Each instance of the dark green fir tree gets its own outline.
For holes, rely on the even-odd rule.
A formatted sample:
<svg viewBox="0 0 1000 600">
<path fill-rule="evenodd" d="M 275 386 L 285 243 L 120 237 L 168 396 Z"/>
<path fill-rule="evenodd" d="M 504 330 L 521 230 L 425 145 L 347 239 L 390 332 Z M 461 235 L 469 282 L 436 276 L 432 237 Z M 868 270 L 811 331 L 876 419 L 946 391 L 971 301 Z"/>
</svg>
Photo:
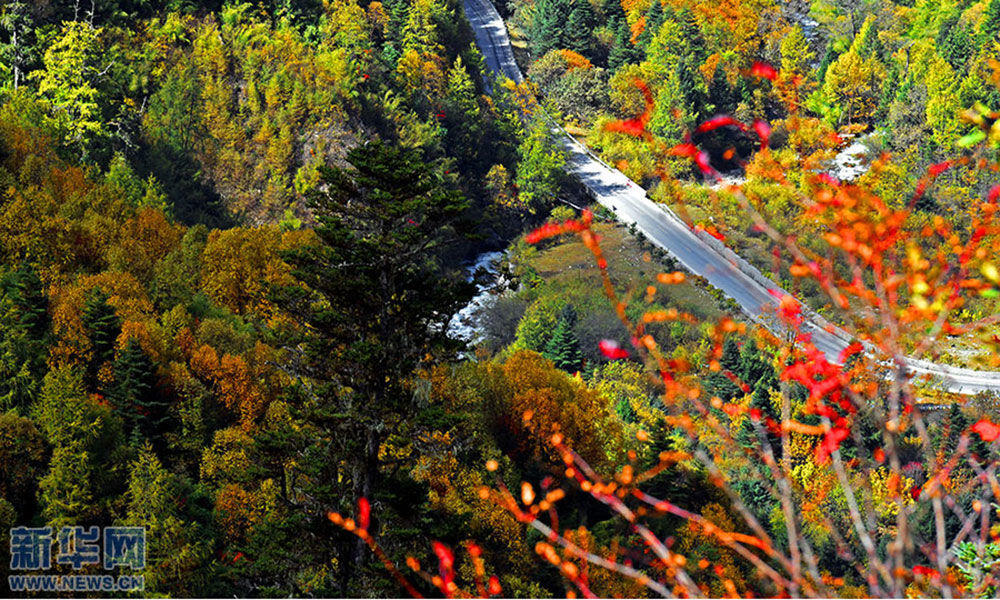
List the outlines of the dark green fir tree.
<svg viewBox="0 0 1000 600">
<path fill-rule="evenodd" d="M 566 47 L 566 25 L 573 7 L 571 0 L 538 0 L 535 4 L 535 9 L 530 34 L 532 48 L 535 57 L 541 57 L 549 51 Z"/>
<path fill-rule="evenodd" d="M 831 64 L 838 58 L 839 52 L 835 49 L 833 40 L 831 39 L 828 43 L 825 51 L 817 71 L 817 78 L 819 81 L 823 81 L 826 73 Z"/>
<path fill-rule="evenodd" d="M 608 67 L 612 70 L 616 70 L 627 64 L 636 64 L 642 60 L 642 51 L 631 41 L 631 31 L 625 15 L 621 9 L 620 4 L 615 2 L 611 8 L 612 14 L 609 20 L 609 27 L 614 33 L 614 38 L 608 54 Z"/>
<path fill-rule="evenodd" d="M 116 341 L 121 332 L 122 321 L 117 315 L 113 307 L 108 303 L 109 295 L 99 288 L 94 288 L 87 296 L 81 318 L 91 344 L 92 355 L 87 367 L 87 381 L 92 390 L 98 390 L 98 373 L 102 366 L 113 360 Z"/>
<path fill-rule="evenodd" d="M 637 45 L 644 53 L 650 42 L 657 33 L 662 25 L 668 17 L 660 0 L 654 0 L 651 6 L 645 16 L 645 25 L 642 31 L 636 40 Z"/>
<path fill-rule="evenodd" d="M 596 23 L 596 18 L 589 0 L 575 0 L 570 11 L 563 33 L 565 47 L 589 58 L 593 56 L 592 39 L 592 32 Z"/>
<path fill-rule="evenodd" d="M 979 30 L 978 40 L 981 47 L 985 47 L 988 44 L 992 44 L 1000 43 L 1000 0 L 991 0 L 987 5 Z"/>
<path fill-rule="evenodd" d="M 969 60 L 974 54 L 977 48 L 975 37 L 971 26 L 967 24 L 957 24 L 948 30 L 939 45 L 939 53 L 953 68 L 960 72 L 964 72 L 967 67 Z"/>
<path fill-rule="evenodd" d="M 580 370 L 583 359 L 579 341 L 574 331 L 577 318 L 576 310 L 571 304 L 567 304 L 561 311 L 555 330 L 542 355 L 553 361 L 556 367 L 570 373 L 574 373 Z"/>
<path fill-rule="evenodd" d="M 45 374 L 49 324 L 48 303 L 42 284 L 34 270 L 29 266 L 25 265 L 0 277 L 0 409 L 25 408 L 31 404 L 37 396 L 42 378 Z"/>
<path fill-rule="evenodd" d="M 725 372 L 738 376 L 739 371 L 740 355 L 739 345 L 734 338 L 730 337 L 724 341 L 722 354 L 720 358 L 721 372 L 712 372 L 706 379 L 706 392 L 711 396 L 717 396 L 725 402 L 731 401 L 741 393 L 740 389 L 736 384 Z"/>
<path fill-rule="evenodd" d="M 167 420 L 167 404 L 157 390 L 155 366 L 137 339 L 132 337 L 119 353 L 114 363 L 114 374 L 115 380 L 110 395 L 111 403 L 122 416 L 127 434 L 132 441 L 136 443 L 146 440 L 155 441 L 162 437 L 164 426 Z"/>
<path fill-rule="evenodd" d="M 443 266 L 440 256 L 446 247 L 471 234 L 471 225 L 465 218 L 469 203 L 420 152 L 396 148 L 382 142 L 369 142 L 348 152 L 349 169 L 322 168 L 322 186 L 310 194 L 310 204 L 316 219 L 315 243 L 283 254 L 299 283 L 273 289 L 273 299 L 302 326 L 278 334 L 302 350 L 301 363 L 291 366 L 311 384 L 288 392 L 296 398 L 298 431 L 310 433 L 290 435 L 272 441 L 307 457 L 296 465 L 293 477 L 303 500 L 301 520 L 289 534 L 295 540 L 321 530 L 323 539 L 310 549 L 328 562 L 336 558 L 341 595 L 358 596 L 363 577 L 358 576 L 371 556 L 365 542 L 336 531 L 325 515 L 329 510 L 352 510 L 357 499 L 364 497 L 385 507 L 372 516 L 372 531 L 392 520 L 389 505 L 413 515 L 428 492 L 413 493 L 414 482 L 385 465 L 386 457 L 380 450 L 390 436 L 420 420 L 424 405 L 407 385 L 415 368 L 431 360 L 450 357 L 458 347 L 447 335 L 447 322 L 471 297 L 476 287 L 466 281 L 463 272 Z"/>
</svg>

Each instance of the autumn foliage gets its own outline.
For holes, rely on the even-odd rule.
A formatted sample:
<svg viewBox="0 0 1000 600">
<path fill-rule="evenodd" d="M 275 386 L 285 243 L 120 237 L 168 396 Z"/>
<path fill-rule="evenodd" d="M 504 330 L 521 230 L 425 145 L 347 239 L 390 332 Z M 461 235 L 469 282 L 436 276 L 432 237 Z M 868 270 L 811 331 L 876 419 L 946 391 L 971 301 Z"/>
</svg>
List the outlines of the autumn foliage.
<svg viewBox="0 0 1000 600">
<path fill-rule="evenodd" d="M 631 336 L 631 349 L 605 339 L 599 349 L 611 361 L 642 356 L 649 376 L 660 384 L 662 413 L 634 433 L 637 442 L 624 463 L 613 469 L 586 459 L 558 421 L 541 423 L 556 459 L 543 478 L 510 486 L 501 478 L 478 492 L 542 535 L 534 551 L 564 579 L 568 597 L 607 595 L 599 571 L 632 583 L 627 595 L 698 596 L 877 596 L 978 595 L 998 584 L 989 569 L 975 570 L 974 557 L 987 561 L 1000 536 L 993 512 L 1000 500 L 995 443 L 1000 436 L 1000 425 L 985 417 L 970 425 L 958 408 L 968 399 L 941 391 L 908 371 L 906 361 L 932 353 L 947 336 L 971 336 L 994 319 L 969 322 L 956 314 L 996 296 L 999 230 L 994 220 L 1000 185 L 993 185 L 962 219 L 914 219 L 913 206 L 950 169 L 998 170 L 988 147 L 929 167 L 907 203 L 893 207 L 868 185 L 841 182 L 819 170 L 789 177 L 769 149 L 771 126 L 762 121 L 746 124 L 722 115 L 698 125 L 695 134 L 731 126 L 756 137 L 760 148 L 752 163 L 775 185 L 793 192 L 802 215 L 824 232 L 822 251 L 773 226 L 749 192 L 734 184 L 721 188 L 738 201 L 757 231 L 771 239 L 776 265 L 793 280 L 812 280 L 826 296 L 837 317 L 824 318 L 786 293 L 774 292 L 774 318 L 768 330 L 729 319 L 705 324 L 678 310 L 647 310 L 635 319 L 612 281 L 589 210 L 579 218 L 545 224 L 525 237 L 532 244 L 567 234 L 576 235 L 593 254 L 608 297 Z M 570 512 L 581 493 L 597 501 L 621 521 L 621 535 L 611 547 L 591 547 L 585 529 L 561 528 L 560 507 Z M 667 355 L 646 330 L 650 323 L 664 321 L 706 329 L 714 343 L 704 366 Z M 658 479 L 699 470 L 723 500 L 692 511 L 690 499 L 655 494 Z M 478 579 L 465 590 L 454 583 L 451 551 L 435 544 L 439 574 L 425 574 L 414 557 L 409 566 L 447 596 L 486 595 Z M 770 389 L 740 378 L 749 371 L 732 359 L 739 345 L 765 356 L 776 379 Z M 708 154 L 689 139 L 685 144 L 657 149 L 662 155 L 688 158 L 708 179 L 721 179 Z M 644 115 L 610 124 L 608 130 L 656 143 L 646 128 L 653 101 L 641 81 L 636 83 L 648 99 Z M 817 347 L 813 332 L 846 330 L 843 352 L 830 357 Z M 776 68 L 758 62 L 749 74 L 774 81 L 782 77 Z M 657 274 L 656 285 L 667 286 L 685 281 L 683 272 Z M 736 387 L 726 400 L 716 394 L 715 373 Z M 684 439 L 667 450 L 657 436 L 678 431 Z M 667 537 L 658 534 L 664 520 L 683 524 Z M 892 163 L 887 154 L 871 164 L 876 174 Z M 526 422 L 538 414 L 535 401 L 523 414 Z M 644 300 L 651 303 L 658 292 L 654 284 Z"/>
</svg>

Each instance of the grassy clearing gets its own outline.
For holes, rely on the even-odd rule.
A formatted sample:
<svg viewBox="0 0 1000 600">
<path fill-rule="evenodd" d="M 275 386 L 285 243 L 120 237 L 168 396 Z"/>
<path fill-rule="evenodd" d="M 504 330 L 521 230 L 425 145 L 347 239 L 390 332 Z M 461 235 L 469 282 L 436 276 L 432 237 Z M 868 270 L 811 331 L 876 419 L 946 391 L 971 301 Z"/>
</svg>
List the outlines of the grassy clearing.
<svg viewBox="0 0 1000 600">
<path fill-rule="evenodd" d="M 717 321 L 725 312 L 717 300 L 707 291 L 688 280 L 680 284 L 664 285 L 656 284 L 656 274 L 677 270 L 677 266 L 670 261 L 657 258 L 648 245 L 642 243 L 621 224 L 597 223 L 594 228 L 608 264 L 608 273 L 620 298 L 630 305 L 647 306 L 645 298 L 647 286 L 655 284 L 657 291 L 654 300 L 656 305 L 691 313 L 701 321 Z M 603 304 L 610 311 L 610 304 L 603 292 L 603 283 L 593 255 L 578 238 L 568 236 L 553 245 L 539 249 L 527 249 L 517 258 L 523 270 L 534 273 L 542 280 L 541 284 L 522 292 L 527 300 L 553 293 L 562 294 L 586 306 L 596 308 Z"/>
</svg>

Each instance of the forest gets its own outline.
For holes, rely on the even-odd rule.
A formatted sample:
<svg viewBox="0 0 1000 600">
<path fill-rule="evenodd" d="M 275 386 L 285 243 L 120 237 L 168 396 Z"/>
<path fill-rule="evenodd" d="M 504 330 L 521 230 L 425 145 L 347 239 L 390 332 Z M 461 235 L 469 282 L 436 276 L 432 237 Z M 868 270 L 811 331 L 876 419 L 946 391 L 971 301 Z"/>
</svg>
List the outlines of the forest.
<svg viewBox="0 0 1000 600">
<path fill-rule="evenodd" d="M 11 545 L 0 544 L 0 566 L 12 596 L 38 596 L 13 585 L 19 575 L 142 575 L 143 588 L 116 597 L 993 597 L 1000 588 L 1000 387 L 969 392 L 907 371 L 907 359 L 987 372 L 1000 371 L 1000 0 L 494 0 L 527 81 L 517 83 L 491 72 L 459 0 L 1 0 L 0 5 L 0 528 L 11 531 Z M 733 251 L 776 287 L 772 320 L 760 320 L 582 187 L 555 122 L 689 225 Z M 62 527 L 145 528 L 145 562 L 139 569 L 59 561 Z M 51 530 L 52 568 L 28 572 L 15 550 L 15 527 Z M 815 322 L 849 332 L 843 353 L 830 357 L 814 343 Z"/>
</svg>

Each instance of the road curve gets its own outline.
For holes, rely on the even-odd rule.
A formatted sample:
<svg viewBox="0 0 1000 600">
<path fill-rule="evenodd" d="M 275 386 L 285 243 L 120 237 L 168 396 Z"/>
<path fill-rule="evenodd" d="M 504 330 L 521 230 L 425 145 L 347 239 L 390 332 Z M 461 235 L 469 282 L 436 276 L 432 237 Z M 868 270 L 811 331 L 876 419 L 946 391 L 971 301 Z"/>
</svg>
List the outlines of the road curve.
<svg viewBox="0 0 1000 600">
<path fill-rule="evenodd" d="M 774 317 L 776 301 L 772 291 L 784 296 L 784 291 L 719 241 L 704 232 L 695 232 L 665 205 L 652 202 L 642 187 L 602 161 L 562 129 L 557 127 L 558 138 L 565 148 L 570 172 L 577 177 L 597 202 L 614 212 L 622 223 L 635 225 L 649 240 L 669 252 L 688 270 L 703 277 L 738 303 L 752 319 L 773 329 L 777 323 Z M 488 67 L 495 73 L 520 83 L 523 77 L 516 62 L 504 22 L 489 0 L 464 0 L 465 12 L 474 32 L 476 41 Z M 955 393 L 968 394 L 989 390 L 1000 391 L 1000 373 L 948 366 L 921 360 L 905 359 L 907 369 L 915 375 L 928 375 L 940 381 L 944 388 Z M 845 331 L 831 327 L 817 315 L 812 315 L 805 327 L 812 333 L 814 343 L 833 361 L 848 344 L 850 337 Z"/>
</svg>

